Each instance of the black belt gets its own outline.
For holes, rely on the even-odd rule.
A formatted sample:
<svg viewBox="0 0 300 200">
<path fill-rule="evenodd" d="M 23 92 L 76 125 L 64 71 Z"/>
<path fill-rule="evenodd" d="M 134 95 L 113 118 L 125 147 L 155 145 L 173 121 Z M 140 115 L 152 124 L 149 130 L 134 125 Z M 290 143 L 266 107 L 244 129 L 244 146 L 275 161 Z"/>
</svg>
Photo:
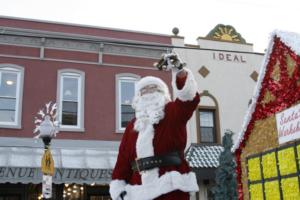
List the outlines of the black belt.
<svg viewBox="0 0 300 200">
<path fill-rule="evenodd" d="M 147 170 L 158 167 L 167 166 L 177 166 L 181 164 L 181 161 L 179 152 L 173 152 L 163 155 L 154 156 L 143 158 L 137 159 L 131 163 L 132 170 L 135 171 L 141 172 L 142 171 Z"/>
</svg>

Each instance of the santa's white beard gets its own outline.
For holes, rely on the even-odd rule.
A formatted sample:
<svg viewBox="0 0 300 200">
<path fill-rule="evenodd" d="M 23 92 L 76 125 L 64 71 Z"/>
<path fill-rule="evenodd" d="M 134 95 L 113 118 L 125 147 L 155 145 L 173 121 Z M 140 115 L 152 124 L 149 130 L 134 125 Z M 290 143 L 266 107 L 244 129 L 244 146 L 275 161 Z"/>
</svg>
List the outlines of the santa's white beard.
<svg viewBox="0 0 300 200">
<path fill-rule="evenodd" d="M 134 127 L 135 130 L 139 132 L 143 131 L 149 125 L 157 124 L 164 116 L 164 109 L 166 104 L 169 100 L 160 92 L 153 92 L 155 93 L 146 94 L 142 96 L 136 96 L 133 101 L 133 105 L 132 105 L 135 110 L 135 114 L 136 120 Z"/>
<path fill-rule="evenodd" d="M 138 138 L 136 144 L 136 152 L 138 158 L 143 158 L 147 157 L 154 156 L 153 137 L 154 139 L 154 129 L 153 125 L 158 124 L 160 120 L 164 118 L 164 112 L 165 106 L 169 99 L 165 97 L 166 96 L 159 92 L 153 92 L 155 93 L 146 94 L 142 96 L 136 96 L 133 101 L 133 107 L 136 112 L 136 120 L 134 125 L 134 129 L 139 133 Z M 144 184 L 149 183 L 153 181 L 158 178 L 158 168 L 153 168 L 155 169 L 148 170 L 142 173 L 142 183 Z"/>
</svg>

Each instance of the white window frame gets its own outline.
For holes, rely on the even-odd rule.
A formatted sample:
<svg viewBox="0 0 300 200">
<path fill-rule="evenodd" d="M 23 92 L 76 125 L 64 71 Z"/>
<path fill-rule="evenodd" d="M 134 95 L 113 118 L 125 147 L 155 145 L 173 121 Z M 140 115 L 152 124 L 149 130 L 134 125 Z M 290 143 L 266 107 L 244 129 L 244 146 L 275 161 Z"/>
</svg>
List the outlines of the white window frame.
<svg viewBox="0 0 300 200">
<path fill-rule="evenodd" d="M 16 97 L 15 117 L 15 122 L 1 122 L 0 120 L 0 127 L 3 128 L 21 129 L 22 128 L 21 124 L 22 112 L 23 92 L 24 80 L 24 68 L 18 65 L 12 64 L 0 64 L 0 73 L 2 73 L 2 71 L 9 72 L 17 73 L 17 78 Z"/>
<path fill-rule="evenodd" d="M 140 78 L 140 76 L 135 74 L 129 73 L 122 73 L 116 75 L 116 133 L 122 133 L 124 132 L 126 127 L 122 127 L 121 124 L 121 90 L 121 86 L 120 88 L 121 81 L 132 81 L 136 84 L 137 82 Z"/>
<path fill-rule="evenodd" d="M 85 74 L 83 71 L 72 69 L 61 69 L 63 70 L 58 70 L 57 89 L 57 98 L 58 112 L 59 130 L 62 131 L 83 132 L 84 132 L 84 100 L 85 80 Z M 62 122 L 62 112 L 63 82 L 63 78 L 66 77 L 78 78 L 78 103 L 77 108 L 78 112 L 77 117 L 77 124 L 76 126 L 72 125 L 63 125 Z"/>
<path fill-rule="evenodd" d="M 217 108 L 212 106 L 199 106 L 197 109 L 197 126 L 198 142 L 200 139 L 200 143 L 207 144 L 217 144 L 218 142 L 218 124 L 217 119 L 218 121 L 217 114 Z M 212 113 L 213 121 L 213 126 L 206 127 L 201 125 L 201 121 L 200 112 L 205 112 Z M 213 138 L 213 140 L 212 142 L 202 141 L 201 138 L 202 134 L 201 129 L 201 127 L 206 128 L 212 128 L 213 130 L 212 134 Z"/>
</svg>

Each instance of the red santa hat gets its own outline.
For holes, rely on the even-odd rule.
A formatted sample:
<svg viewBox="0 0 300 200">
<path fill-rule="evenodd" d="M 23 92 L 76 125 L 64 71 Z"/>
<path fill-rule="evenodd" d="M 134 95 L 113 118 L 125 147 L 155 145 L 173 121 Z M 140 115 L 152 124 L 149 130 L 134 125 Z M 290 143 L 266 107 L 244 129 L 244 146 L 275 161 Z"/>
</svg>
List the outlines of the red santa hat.
<svg viewBox="0 0 300 200">
<path fill-rule="evenodd" d="M 151 76 L 147 76 L 138 81 L 137 85 L 136 86 L 136 90 L 135 88 L 136 95 L 140 96 L 140 93 L 141 89 L 148 85 L 156 85 L 160 91 L 162 91 L 165 96 L 169 101 L 170 99 L 170 95 L 168 87 L 165 83 L 164 81 L 163 81 L 159 78 Z"/>
</svg>

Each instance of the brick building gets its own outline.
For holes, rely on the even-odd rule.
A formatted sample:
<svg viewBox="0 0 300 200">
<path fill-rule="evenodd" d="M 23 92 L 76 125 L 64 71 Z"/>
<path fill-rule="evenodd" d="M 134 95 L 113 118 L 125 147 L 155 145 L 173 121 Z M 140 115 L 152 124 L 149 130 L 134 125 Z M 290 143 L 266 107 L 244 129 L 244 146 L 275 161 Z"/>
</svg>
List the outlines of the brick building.
<svg viewBox="0 0 300 200">
<path fill-rule="evenodd" d="M 39 140 L 33 139 L 34 119 L 40 109 L 49 101 L 58 102 L 58 118 L 60 125 L 60 132 L 52 142 L 51 147 L 56 169 L 53 179 L 53 199 L 108 199 L 108 184 L 110 180 L 110 175 L 116 159 L 118 145 L 127 122 L 133 115 L 133 111 L 130 105 L 135 83 L 141 76 L 152 75 L 162 78 L 169 85 L 171 81 L 170 73 L 157 71 L 152 65 L 171 44 L 171 37 L 166 35 L 70 24 L 5 17 L 0 17 L 0 184 L 0 198 L 21 199 L 34 199 L 41 198 L 41 181 L 40 162 L 43 151 L 43 143 Z"/>
</svg>

